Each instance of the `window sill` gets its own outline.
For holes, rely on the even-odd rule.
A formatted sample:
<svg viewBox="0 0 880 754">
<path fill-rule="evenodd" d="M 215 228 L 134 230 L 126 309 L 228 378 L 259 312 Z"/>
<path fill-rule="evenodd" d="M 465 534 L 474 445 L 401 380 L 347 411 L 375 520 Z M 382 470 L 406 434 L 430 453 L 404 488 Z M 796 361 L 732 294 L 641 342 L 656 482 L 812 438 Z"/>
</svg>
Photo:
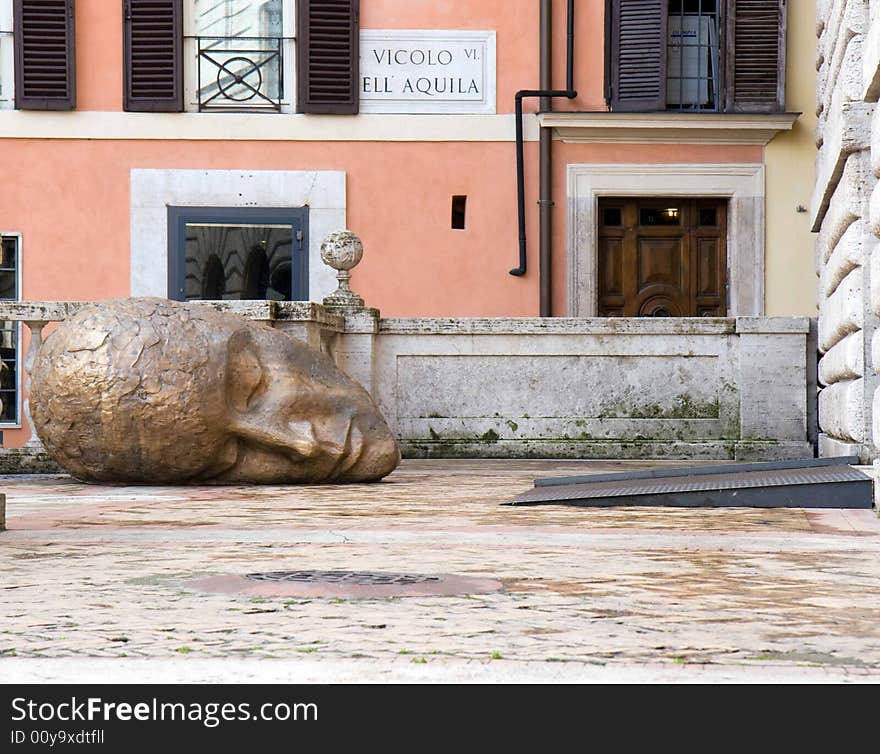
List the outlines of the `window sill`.
<svg viewBox="0 0 880 754">
<path fill-rule="evenodd" d="M 539 126 L 554 128 L 554 136 L 565 142 L 595 143 L 608 142 L 645 143 L 688 143 L 740 145 L 766 145 L 780 132 L 792 129 L 801 113 L 755 114 L 733 113 L 686 113 L 672 112 L 638 113 L 584 112 L 550 112 L 538 114 Z"/>
</svg>

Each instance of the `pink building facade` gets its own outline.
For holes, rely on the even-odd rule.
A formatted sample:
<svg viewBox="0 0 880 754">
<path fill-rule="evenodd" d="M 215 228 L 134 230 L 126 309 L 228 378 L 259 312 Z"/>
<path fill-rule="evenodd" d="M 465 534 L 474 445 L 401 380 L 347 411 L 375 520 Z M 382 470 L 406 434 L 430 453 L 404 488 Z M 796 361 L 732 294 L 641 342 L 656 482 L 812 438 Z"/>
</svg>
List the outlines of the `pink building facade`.
<svg viewBox="0 0 880 754">
<path fill-rule="evenodd" d="M 139 2 L 135 0 L 0 0 L 0 212 L 6 296 L 26 300 L 91 300 L 136 294 L 187 298 L 264 298 L 320 300 L 333 290 L 333 275 L 318 259 L 324 235 L 345 226 L 360 234 L 366 250 L 352 287 L 388 317 L 810 316 L 816 304 L 807 216 L 812 180 L 811 115 L 813 53 L 812 3 L 761 2 L 765 21 L 747 17 L 749 4 L 711 0 L 574 0 L 572 75 L 575 97 L 523 98 L 525 275 L 509 274 L 519 263 L 515 94 L 530 90 L 566 88 L 569 3 L 564 0 L 482 0 L 421 3 L 401 0 L 312 0 Z M 20 348 L 11 324 L 6 337 L 4 444 L 16 446 L 28 438 L 20 420 Z M 777 29 L 777 55 L 750 97 L 748 43 L 735 40 Z M 628 71 L 629 54 L 646 44 L 649 56 Z M 48 28 L 59 49 L 40 49 L 39 38 Z M 653 73 L 646 59 L 663 60 Z"/>
</svg>

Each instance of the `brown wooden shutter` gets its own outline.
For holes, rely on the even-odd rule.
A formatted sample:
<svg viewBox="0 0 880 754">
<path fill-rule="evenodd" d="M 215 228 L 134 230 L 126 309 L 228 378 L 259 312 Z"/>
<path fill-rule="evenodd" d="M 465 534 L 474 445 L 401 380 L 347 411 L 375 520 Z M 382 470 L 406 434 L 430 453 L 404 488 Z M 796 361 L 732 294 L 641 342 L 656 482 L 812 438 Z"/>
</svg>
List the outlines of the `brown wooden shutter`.
<svg viewBox="0 0 880 754">
<path fill-rule="evenodd" d="M 50 110 L 69 110 L 75 108 L 75 17 L 74 0 L 14 0 L 15 99 L 17 109 Z"/>
<path fill-rule="evenodd" d="M 610 102 L 612 111 L 646 112 L 666 109 L 666 53 L 668 0 L 613 0 L 610 4 L 610 59 L 607 67 L 610 73 Z"/>
<path fill-rule="evenodd" d="M 786 0 L 730 0 L 727 25 L 727 110 L 738 112 L 780 112 L 785 110 L 785 76 Z"/>
<path fill-rule="evenodd" d="M 297 73 L 298 111 L 304 113 L 357 114 L 359 107 L 359 0 L 298 0 L 297 27 L 297 51 L 298 69 Z"/>
<path fill-rule="evenodd" d="M 166 112 L 179 112 L 183 110 L 182 51 L 182 0 L 123 0 L 124 24 L 124 110 L 129 111 Z"/>
</svg>

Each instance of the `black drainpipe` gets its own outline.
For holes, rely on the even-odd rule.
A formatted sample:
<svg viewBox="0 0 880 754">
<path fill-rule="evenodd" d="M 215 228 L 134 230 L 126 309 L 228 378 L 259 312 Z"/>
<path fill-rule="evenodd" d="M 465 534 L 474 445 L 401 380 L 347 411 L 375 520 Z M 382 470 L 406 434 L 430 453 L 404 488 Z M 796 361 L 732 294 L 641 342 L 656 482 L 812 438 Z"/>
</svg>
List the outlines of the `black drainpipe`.
<svg viewBox="0 0 880 754">
<path fill-rule="evenodd" d="M 552 209 L 554 205 L 552 189 L 552 130 L 548 128 L 540 128 L 539 159 L 539 278 L 540 300 L 539 312 L 541 317 L 552 317 Z M 541 0 L 540 29 L 540 87 L 544 90 L 552 89 L 552 0 Z M 551 112 L 553 108 L 553 100 L 549 97 L 544 97 L 539 100 L 539 109 L 543 112 Z"/>
<path fill-rule="evenodd" d="M 578 96 L 573 84 L 574 42 L 574 0 L 568 0 L 567 43 L 567 78 L 565 90 L 555 90 L 548 88 L 540 90 L 521 90 L 515 94 L 516 116 L 517 177 L 519 241 L 519 267 L 510 271 L 510 275 L 521 276 L 526 274 L 527 255 L 525 200 L 524 155 L 522 99 L 527 98 L 541 98 L 542 102 L 557 97 L 573 99 Z M 549 311 L 549 242 L 546 249 L 542 249 L 542 260 L 547 280 L 542 280 L 541 297 L 542 316 L 544 316 L 546 294 L 546 310 Z M 542 186 L 541 211 L 549 213 L 551 205 L 545 202 L 546 198 L 544 188 L 550 188 L 549 161 L 543 164 L 542 179 L 547 178 L 547 187 Z M 550 20 L 548 2 L 543 2 L 541 12 L 542 29 L 546 22 L 549 36 Z M 546 85 L 545 75 L 549 75 L 550 69 L 549 54 L 545 70 L 542 65 L 541 86 Z M 549 155 L 549 145 L 545 147 L 542 139 L 541 155 L 545 157 Z M 542 241 L 545 235 L 549 236 L 547 223 L 542 230 Z M 550 131 L 542 128 L 542 137 L 544 131 Z"/>
</svg>

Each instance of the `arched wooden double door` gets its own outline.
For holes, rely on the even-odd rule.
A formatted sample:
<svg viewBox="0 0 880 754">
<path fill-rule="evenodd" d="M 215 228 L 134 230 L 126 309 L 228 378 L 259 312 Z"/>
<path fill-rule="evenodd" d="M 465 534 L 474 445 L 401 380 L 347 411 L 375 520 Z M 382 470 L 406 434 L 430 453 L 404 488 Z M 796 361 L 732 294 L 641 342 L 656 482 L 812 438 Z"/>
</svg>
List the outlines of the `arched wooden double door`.
<svg viewBox="0 0 880 754">
<path fill-rule="evenodd" d="M 669 317 L 726 316 L 727 262 L 726 244 L 727 226 L 727 201 L 722 199 L 616 199 L 606 198 L 599 201 L 598 264 L 599 315 L 625 317 L 664 316 Z"/>
</svg>

